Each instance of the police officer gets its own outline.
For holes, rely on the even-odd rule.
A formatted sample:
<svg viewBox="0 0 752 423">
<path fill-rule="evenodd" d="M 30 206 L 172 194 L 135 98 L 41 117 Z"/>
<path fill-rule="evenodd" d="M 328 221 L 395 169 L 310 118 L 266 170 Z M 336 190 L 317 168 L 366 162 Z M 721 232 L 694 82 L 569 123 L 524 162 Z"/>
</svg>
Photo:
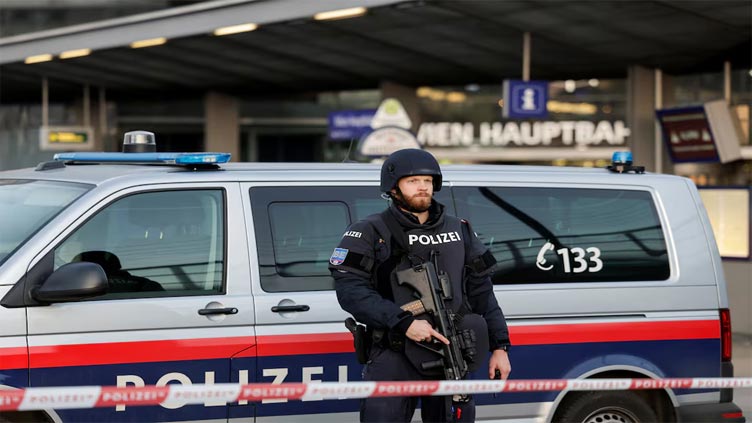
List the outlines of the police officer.
<svg viewBox="0 0 752 423">
<path fill-rule="evenodd" d="M 507 352 L 510 344 L 506 322 L 494 295 L 490 277 L 495 261 L 489 250 L 477 239 L 468 222 L 447 214 L 443 205 L 433 199 L 433 193 L 442 188 L 442 175 L 438 162 L 431 154 L 419 149 L 404 149 L 393 153 L 382 163 L 380 188 L 391 200 L 390 208 L 381 213 L 372 215 L 349 226 L 329 261 L 340 306 L 368 327 L 367 335 L 370 345 L 362 379 L 370 381 L 440 379 L 444 376 L 421 369 L 421 352 L 428 349 L 414 347 L 419 343 L 434 345 L 440 342 L 449 345 L 449 340 L 433 326 L 430 319 L 400 307 L 414 297 L 395 281 L 394 272 L 406 262 L 435 260 L 439 271 L 446 272 L 451 282 L 451 294 L 445 304 L 460 315 L 475 314 L 483 324 L 480 345 L 490 346 L 491 356 L 488 366 L 488 376 L 506 379 L 511 370 Z M 364 399 L 361 403 L 360 420 L 366 422 L 410 422 L 417 405 L 417 396 Z M 475 413 L 472 398 L 455 396 L 450 407 L 447 397 L 421 397 L 422 421 L 473 421 Z M 478 355 L 484 360 L 486 356 L 482 350 Z"/>
</svg>

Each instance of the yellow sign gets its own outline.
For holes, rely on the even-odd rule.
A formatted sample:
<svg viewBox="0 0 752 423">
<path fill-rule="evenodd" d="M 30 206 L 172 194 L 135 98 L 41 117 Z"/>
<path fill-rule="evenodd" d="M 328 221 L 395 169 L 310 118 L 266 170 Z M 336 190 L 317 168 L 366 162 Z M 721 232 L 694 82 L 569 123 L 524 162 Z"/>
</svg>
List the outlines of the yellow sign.
<svg viewBox="0 0 752 423">
<path fill-rule="evenodd" d="M 84 143 L 88 142 L 89 136 L 88 132 L 75 132 L 53 131 L 48 132 L 48 141 L 51 143 Z"/>
<path fill-rule="evenodd" d="M 44 127 L 40 128 L 39 137 L 41 151 L 81 151 L 92 150 L 94 142 L 93 128 L 85 126 L 57 126 L 53 127 Z"/>
</svg>

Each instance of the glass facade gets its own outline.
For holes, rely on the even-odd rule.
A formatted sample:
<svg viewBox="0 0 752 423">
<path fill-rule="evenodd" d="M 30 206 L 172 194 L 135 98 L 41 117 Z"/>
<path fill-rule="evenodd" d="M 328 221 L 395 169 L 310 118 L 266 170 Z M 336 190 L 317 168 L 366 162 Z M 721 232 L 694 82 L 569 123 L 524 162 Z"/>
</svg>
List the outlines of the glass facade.
<svg viewBox="0 0 752 423">
<path fill-rule="evenodd" d="M 625 80 L 605 80 L 591 79 L 574 81 L 552 81 L 549 85 L 549 119 L 557 121 L 587 119 L 593 121 L 607 119 L 626 119 L 626 87 Z M 503 106 L 502 95 L 502 84 L 496 85 L 485 85 L 469 84 L 465 86 L 421 87 L 416 90 L 416 94 L 419 99 L 420 114 L 423 120 L 428 122 L 433 121 L 469 122 L 476 123 L 497 121 L 501 119 Z"/>
<path fill-rule="evenodd" d="M 509 151 L 516 148 L 544 149 L 548 147 L 583 150 L 592 147 L 627 145 L 626 117 L 627 103 L 626 81 L 622 79 L 610 79 L 602 80 L 593 78 L 582 80 L 551 81 L 548 86 L 547 117 L 539 119 L 509 119 L 502 117 L 505 107 L 501 83 L 493 85 L 470 84 L 463 86 L 418 87 L 415 94 L 418 99 L 418 114 L 420 121 L 417 129 L 419 141 L 436 146 L 449 145 L 460 150 L 463 146 L 480 150 L 485 147 L 494 147 L 497 151 L 487 150 L 489 154 L 480 160 L 487 163 L 517 163 L 592 166 L 606 166 L 606 159 L 546 159 L 507 157 L 499 148 Z M 438 132 L 445 131 L 444 123 L 448 124 L 449 143 Z M 456 143 L 452 138 L 463 137 L 462 141 Z"/>
</svg>

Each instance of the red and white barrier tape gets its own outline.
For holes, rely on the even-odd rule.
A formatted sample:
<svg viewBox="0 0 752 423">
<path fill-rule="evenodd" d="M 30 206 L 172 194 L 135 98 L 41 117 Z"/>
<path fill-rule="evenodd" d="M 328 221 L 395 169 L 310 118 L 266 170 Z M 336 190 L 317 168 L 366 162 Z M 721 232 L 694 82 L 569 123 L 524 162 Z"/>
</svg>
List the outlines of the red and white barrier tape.
<svg viewBox="0 0 752 423">
<path fill-rule="evenodd" d="M 102 387 L 98 386 L 54 387 L 0 390 L 0 411 L 13 410 L 64 409 L 85 408 L 171 404 L 202 404 L 208 402 L 234 403 L 240 401 L 254 402 L 268 399 L 316 400 L 375 397 L 502 393 L 509 392 L 626 390 L 663 389 L 687 389 L 752 388 L 752 378 L 667 378 L 663 379 L 581 379 L 559 380 L 474 380 L 452 381 L 336 382 L 270 384 L 266 383 L 244 384 L 179 385 L 136 387 Z"/>
</svg>

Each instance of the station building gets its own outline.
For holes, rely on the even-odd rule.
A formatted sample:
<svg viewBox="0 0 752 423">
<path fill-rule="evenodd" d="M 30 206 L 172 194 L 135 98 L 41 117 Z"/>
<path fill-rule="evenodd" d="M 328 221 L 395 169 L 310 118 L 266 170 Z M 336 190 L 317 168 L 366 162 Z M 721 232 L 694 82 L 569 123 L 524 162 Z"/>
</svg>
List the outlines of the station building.
<svg viewBox="0 0 752 423">
<path fill-rule="evenodd" d="M 615 150 L 629 150 L 646 170 L 688 176 L 701 186 L 730 279 L 738 281 L 731 296 L 752 301 L 751 227 L 752 143 L 750 120 L 752 101 L 752 4 L 748 0 L 604 2 L 564 1 L 331 0 L 324 2 L 301 0 L 3 0 L 0 10 L 0 169 L 32 166 L 63 149 L 119 150 L 123 132 L 139 129 L 155 132 L 160 151 L 228 151 L 239 161 L 323 161 L 364 160 L 357 155 L 358 133 L 334 137 L 333 118 L 367 116 L 386 98 L 396 98 L 403 104 L 419 142 L 444 162 L 605 166 Z M 505 113 L 504 80 L 546 81 L 546 117 L 514 120 Z M 702 136 L 711 106 L 731 117 L 715 156 L 683 157 L 672 150 L 685 134 Z M 666 109 L 701 117 L 669 135 L 658 116 Z M 741 319 L 752 333 L 752 314 L 746 306 Z"/>
</svg>

